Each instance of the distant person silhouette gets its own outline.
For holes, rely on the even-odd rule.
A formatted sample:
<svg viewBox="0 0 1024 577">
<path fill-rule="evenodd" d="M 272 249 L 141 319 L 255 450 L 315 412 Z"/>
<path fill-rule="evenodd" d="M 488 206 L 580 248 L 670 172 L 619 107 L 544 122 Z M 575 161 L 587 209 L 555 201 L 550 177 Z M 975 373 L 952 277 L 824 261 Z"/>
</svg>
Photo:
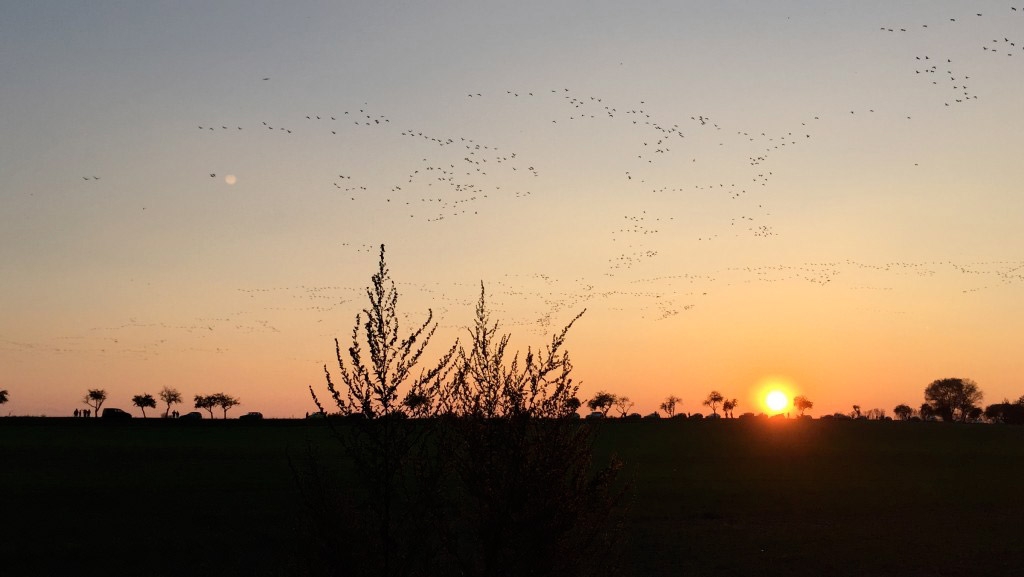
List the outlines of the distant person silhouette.
<svg viewBox="0 0 1024 577">
<path fill-rule="evenodd" d="M 78 409 L 75 409 L 73 413 L 74 418 L 78 418 L 80 415 L 80 413 Z"/>
</svg>

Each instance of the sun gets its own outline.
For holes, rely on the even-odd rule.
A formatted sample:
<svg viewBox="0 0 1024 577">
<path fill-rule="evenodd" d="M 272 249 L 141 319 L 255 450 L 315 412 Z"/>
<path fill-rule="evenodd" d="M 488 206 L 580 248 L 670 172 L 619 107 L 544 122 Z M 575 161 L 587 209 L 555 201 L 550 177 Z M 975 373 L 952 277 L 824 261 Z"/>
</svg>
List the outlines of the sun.
<svg viewBox="0 0 1024 577">
<path fill-rule="evenodd" d="M 789 405 L 789 399 L 787 395 L 781 391 L 777 390 L 772 390 L 765 396 L 765 404 L 770 410 L 777 413 L 782 411 Z"/>
</svg>

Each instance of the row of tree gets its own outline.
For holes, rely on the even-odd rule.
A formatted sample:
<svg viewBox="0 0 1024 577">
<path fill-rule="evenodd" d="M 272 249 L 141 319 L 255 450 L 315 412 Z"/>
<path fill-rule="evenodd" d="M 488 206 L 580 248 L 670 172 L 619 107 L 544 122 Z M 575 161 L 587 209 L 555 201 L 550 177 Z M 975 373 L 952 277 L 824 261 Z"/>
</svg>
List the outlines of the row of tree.
<svg viewBox="0 0 1024 577">
<path fill-rule="evenodd" d="M 628 396 L 621 396 L 601 390 L 594 397 L 586 401 L 586 405 L 591 411 L 600 412 L 606 417 L 613 407 L 619 412 L 620 417 L 629 416 L 629 411 L 635 405 Z M 735 409 L 739 406 L 737 398 L 728 399 L 717 390 L 712 390 L 701 404 L 712 409 L 713 415 L 718 416 L 717 409 L 721 405 L 724 418 L 733 418 Z M 675 417 L 683 400 L 675 395 L 670 395 L 659 405 L 659 410 L 663 412 L 670 418 Z M 815 404 L 804 396 L 798 396 L 793 399 L 793 406 L 801 416 Z"/>
<path fill-rule="evenodd" d="M 919 419 L 924 420 L 940 420 L 950 422 L 963 422 L 985 420 L 996 423 L 1024 424 L 1024 395 L 1015 401 L 1005 399 L 1000 403 L 990 404 L 982 409 L 983 392 L 973 380 L 960 378 L 947 378 L 934 381 L 925 388 L 925 402 L 917 409 L 905 404 L 898 405 L 892 410 L 899 420 Z"/>
<path fill-rule="evenodd" d="M 925 402 L 917 409 L 905 404 L 898 405 L 892 410 L 898 419 L 906 421 L 916 418 L 923 420 L 940 420 L 948 422 L 978 421 L 983 417 L 991 422 L 1024 423 L 1024 396 L 1014 402 L 1008 400 L 982 408 L 983 392 L 973 380 L 960 378 L 946 378 L 933 381 L 924 390 Z M 610 407 L 615 406 L 625 417 L 625 411 L 632 406 L 627 397 L 619 397 L 613 394 L 602 391 L 586 403 L 593 410 L 600 410 L 606 415 Z M 733 417 L 733 411 L 738 404 L 736 399 L 726 399 L 718 390 L 713 390 L 701 404 L 712 408 L 713 414 L 717 416 L 717 408 L 720 403 L 725 417 Z M 883 420 L 888 418 L 884 409 L 873 408 L 863 412 L 860 405 L 853 405 L 852 410 L 848 415 L 838 414 L 832 415 L 856 419 Z M 674 416 L 682 400 L 672 394 L 660 405 L 660 409 L 670 417 Z M 793 406 L 801 416 L 815 404 L 803 395 L 793 398 Z"/>
<path fill-rule="evenodd" d="M 936 380 L 925 387 L 924 394 L 925 402 L 916 408 L 903 402 L 892 409 L 896 419 L 901 421 L 918 420 L 930 421 L 939 420 L 946 422 L 976 422 L 984 420 L 994 423 L 1024 424 L 1024 395 L 1015 401 L 1005 399 L 1000 403 L 991 404 L 982 408 L 983 393 L 977 383 L 970 379 L 960 378 L 946 378 Z M 889 420 L 885 410 L 876 408 L 865 411 L 858 405 L 853 405 L 853 410 L 847 415 L 838 413 L 832 417 L 874 420 Z"/>
<path fill-rule="evenodd" d="M 933 381 L 924 389 L 925 402 L 917 409 L 905 404 L 899 404 L 892 410 L 897 419 L 906 421 L 914 419 L 953 422 L 979 421 L 983 418 L 991 422 L 1024 424 L 1024 396 L 1013 402 L 1008 400 L 982 408 L 983 392 L 973 380 L 961 378 L 946 378 Z M 617 409 L 621 417 L 627 417 L 634 403 L 626 396 L 621 396 L 601 390 L 585 403 L 587 407 L 606 416 L 612 408 Z M 715 417 L 720 404 L 725 418 L 732 418 L 739 401 L 735 399 L 729 399 L 716 390 L 712 390 L 701 404 L 710 408 Z M 860 405 L 854 405 L 850 414 L 837 413 L 831 417 L 876 420 L 888 419 L 885 409 L 874 408 L 863 412 Z M 669 417 L 675 416 L 683 400 L 672 394 L 658 408 Z M 793 400 L 793 407 L 801 417 L 815 405 L 806 396 L 796 396 Z"/>
<path fill-rule="evenodd" d="M 223 411 L 223 418 L 227 418 L 228 410 L 240 404 L 240 399 L 223 393 L 217 393 L 210 395 L 194 395 L 194 408 L 206 410 L 212 419 L 214 409 L 219 408 Z M 102 406 L 108 400 L 108 393 L 103 389 L 89 389 L 82 401 L 91 408 L 93 416 L 98 417 Z M 167 405 L 163 417 L 167 418 L 171 415 L 172 406 L 183 402 L 182 394 L 176 389 L 165 386 L 158 394 L 159 400 Z M 132 404 L 140 409 L 144 418 L 147 416 L 145 412 L 147 408 L 156 409 L 158 400 L 150 392 L 132 396 Z M 6 390 L 4 396 L 6 402 Z"/>
</svg>

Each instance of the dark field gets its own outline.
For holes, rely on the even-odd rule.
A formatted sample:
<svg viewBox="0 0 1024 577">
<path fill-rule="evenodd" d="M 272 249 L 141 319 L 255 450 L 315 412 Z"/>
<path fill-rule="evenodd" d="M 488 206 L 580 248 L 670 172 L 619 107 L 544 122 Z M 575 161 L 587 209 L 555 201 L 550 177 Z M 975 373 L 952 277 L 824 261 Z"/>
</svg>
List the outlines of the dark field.
<svg viewBox="0 0 1024 577">
<path fill-rule="evenodd" d="M 598 464 L 615 452 L 625 463 L 624 540 L 620 557 L 624 575 L 1024 575 L 1024 427 L 930 423 L 793 421 L 646 421 L 601 423 L 595 449 Z M 302 458 L 310 441 L 327 457 L 339 454 L 322 423 L 291 421 L 185 423 L 155 419 L 116 423 L 95 420 L 0 418 L 0 535 L 0 575 L 59 575 L 104 573 L 111 575 L 290 575 L 302 572 L 303 507 L 288 457 Z"/>
</svg>

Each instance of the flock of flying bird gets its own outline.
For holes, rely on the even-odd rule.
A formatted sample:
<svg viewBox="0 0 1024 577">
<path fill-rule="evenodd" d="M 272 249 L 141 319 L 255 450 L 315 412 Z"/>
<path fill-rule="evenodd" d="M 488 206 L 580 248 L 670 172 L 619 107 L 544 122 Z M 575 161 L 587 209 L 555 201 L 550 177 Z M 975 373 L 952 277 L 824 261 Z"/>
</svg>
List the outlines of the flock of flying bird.
<svg viewBox="0 0 1024 577">
<path fill-rule="evenodd" d="M 497 313 L 533 308 L 537 314 L 503 319 L 503 324 L 547 332 L 585 307 L 598 305 L 612 311 L 622 310 L 655 320 L 671 318 L 698 305 L 721 287 L 757 283 L 801 282 L 816 286 L 841 284 L 850 291 L 892 291 L 886 279 L 954 274 L 971 281 L 963 293 L 1024 282 L 1024 262 L 900 262 L 873 264 L 854 261 L 726 267 L 698 274 L 633 275 L 635 270 L 670 269 L 674 267 L 644 267 L 666 254 L 664 239 L 689 236 L 691 242 L 712 243 L 729 238 L 761 243 L 779 234 L 773 225 L 769 191 L 782 156 L 812 144 L 825 120 L 864 121 L 883 107 L 869 105 L 853 110 L 818 110 L 785 130 L 770 131 L 731 126 L 729 120 L 704 112 L 667 117 L 643 100 L 626 102 L 565 87 L 510 89 L 496 93 L 466 91 L 464 105 L 498 108 L 529 116 L 523 124 L 547 126 L 545 136 L 573 130 L 614 129 L 619 136 L 616 186 L 638 202 L 633 210 L 608 223 L 606 235 L 614 250 L 597 276 L 554 279 L 546 275 L 507 275 L 487 285 Z M 197 137 L 245 138 L 254 131 L 286 138 L 333 138 L 344 142 L 379 136 L 407 144 L 416 159 L 387 181 L 344 163 L 323 170 L 322 184 L 337 195 L 339 211 L 394 215 L 439 226 L 460 219 L 503 212 L 510 202 L 531 202 L 553 192 L 543 184 L 557 158 L 542 158 L 508 147 L 500 140 L 419 128 L 372 110 L 369 104 L 328 112 L 312 112 L 295 118 L 254 120 L 251 124 L 197 121 Z M 307 315 L 316 322 L 331 321 L 323 334 L 335 336 L 337 315 L 350 316 L 352 302 L 359 303 L 365 279 L 357 279 L 356 285 L 238 288 L 246 307 L 230 316 L 181 324 L 156 323 L 162 330 L 192 333 L 224 330 L 270 332 L 279 330 L 265 316 L 282 313 Z M 908 73 L 935 87 L 937 99 L 924 105 L 940 109 L 977 102 L 980 94 L 957 55 L 907 54 Z M 436 313 L 470 310 L 478 292 L 478 284 L 401 283 L 399 288 L 442 304 Z M 703 175 L 666 183 L 663 167 L 673 167 L 677 175 L 699 165 L 708 150 L 734 152 L 732 179 L 711 182 Z M 689 232 L 679 198 L 698 204 L 710 199 L 732 208 L 712 232 Z M 956 17 L 910 26 L 881 26 L 884 34 L 941 34 L 943 26 L 962 26 L 966 18 Z M 1024 44 L 1005 35 L 977 47 L 981 53 L 1012 56 L 1024 50 Z M 341 248 L 369 262 L 378 245 L 344 242 Z M 153 324 L 136 321 L 95 330 L 115 332 Z M 210 179 L 224 172 L 223 167 L 210 167 Z M 1024 7 L 1006 10 L 1024 19 Z M 92 183 L 101 178 L 90 175 L 81 178 Z"/>
</svg>

